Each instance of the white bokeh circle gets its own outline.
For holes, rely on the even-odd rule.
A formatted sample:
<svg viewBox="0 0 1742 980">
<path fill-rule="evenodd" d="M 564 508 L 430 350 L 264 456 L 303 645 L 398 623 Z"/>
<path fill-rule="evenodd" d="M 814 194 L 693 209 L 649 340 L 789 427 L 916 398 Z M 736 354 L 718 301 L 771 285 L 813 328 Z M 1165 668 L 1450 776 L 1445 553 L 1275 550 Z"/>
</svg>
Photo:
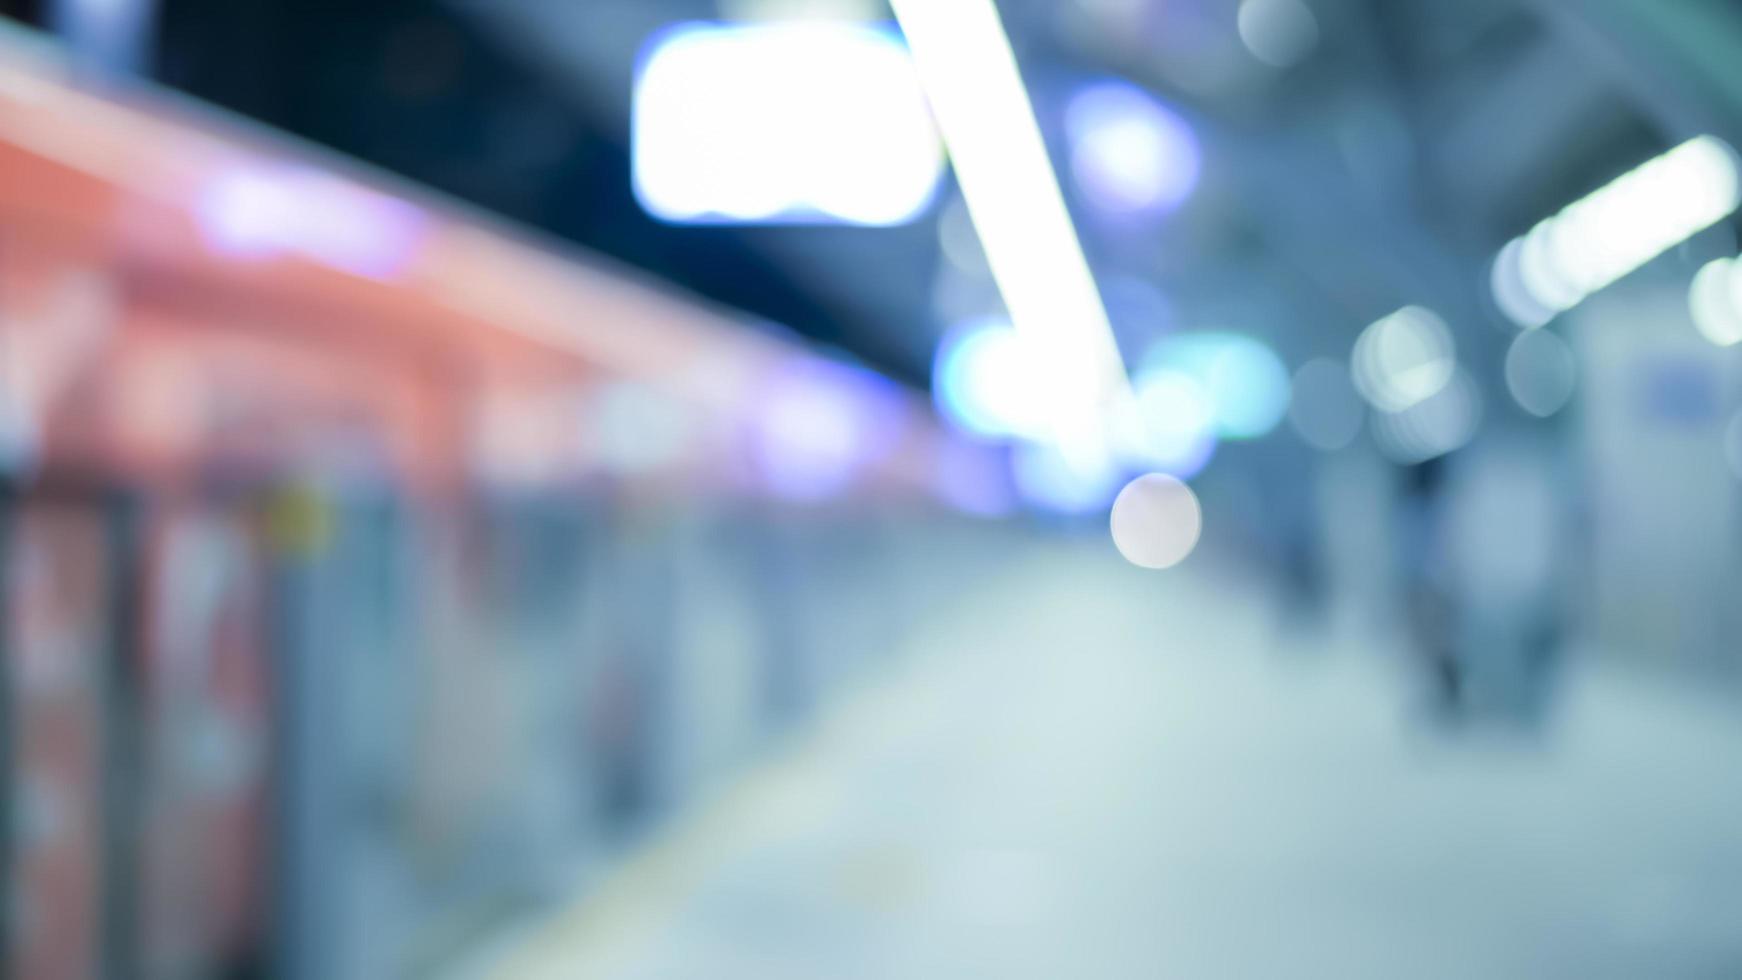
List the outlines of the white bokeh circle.
<svg viewBox="0 0 1742 980">
<path fill-rule="evenodd" d="M 1134 479 L 1119 493 L 1111 509 L 1110 528 L 1116 548 L 1131 563 L 1148 569 L 1164 569 L 1178 564 L 1192 552 L 1199 538 L 1202 522 L 1201 509 L 1193 490 L 1176 478 L 1162 473 L 1151 473 Z"/>
</svg>

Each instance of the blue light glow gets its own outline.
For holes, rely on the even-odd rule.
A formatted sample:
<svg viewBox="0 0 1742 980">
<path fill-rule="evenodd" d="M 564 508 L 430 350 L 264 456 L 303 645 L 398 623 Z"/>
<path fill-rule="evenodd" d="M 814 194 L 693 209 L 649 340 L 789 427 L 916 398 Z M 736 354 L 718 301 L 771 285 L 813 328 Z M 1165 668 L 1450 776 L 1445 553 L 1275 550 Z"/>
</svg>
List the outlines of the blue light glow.
<svg viewBox="0 0 1742 980">
<path fill-rule="evenodd" d="M 1175 370 L 1147 370 L 1134 381 L 1134 388 L 1139 430 L 1123 444 L 1125 459 L 1144 470 L 1162 472 L 1184 480 L 1196 474 L 1208 464 L 1217 447 L 1217 426 L 1211 397 L 1193 377 Z"/>
<path fill-rule="evenodd" d="M 934 359 L 933 396 L 940 411 L 948 421 L 970 435 L 991 439 L 1040 438 L 1047 428 L 1045 376 L 1030 347 L 1006 320 L 994 318 L 972 321 L 950 331 L 941 341 Z"/>
<path fill-rule="evenodd" d="M 1146 358 L 1144 372 L 1173 371 L 1191 378 L 1208 396 L 1217 433 L 1223 438 L 1237 440 L 1258 438 L 1273 430 L 1287 411 L 1291 383 L 1285 366 L 1270 347 L 1254 338 L 1234 333 L 1206 332 L 1174 336 L 1157 344 Z"/>
<path fill-rule="evenodd" d="M 1140 88 L 1122 81 L 1099 82 L 1080 91 L 1068 105 L 1065 121 L 1074 178 L 1083 197 L 1097 209 L 1112 215 L 1151 215 L 1175 209 L 1188 198 L 1197 185 L 1202 165 L 1198 141 L 1187 123 Z"/>
<path fill-rule="evenodd" d="M 1124 474 L 1110 457 L 1093 460 L 1073 459 L 1052 446 L 1043 444 L 1021 444 L 1013 450 L 1012 468 L 1016 489 L 1023 500 L 1035 509 L 1063 515 L 1089 514 L 1107 508 L 1121 488 Z"/>
</svg>

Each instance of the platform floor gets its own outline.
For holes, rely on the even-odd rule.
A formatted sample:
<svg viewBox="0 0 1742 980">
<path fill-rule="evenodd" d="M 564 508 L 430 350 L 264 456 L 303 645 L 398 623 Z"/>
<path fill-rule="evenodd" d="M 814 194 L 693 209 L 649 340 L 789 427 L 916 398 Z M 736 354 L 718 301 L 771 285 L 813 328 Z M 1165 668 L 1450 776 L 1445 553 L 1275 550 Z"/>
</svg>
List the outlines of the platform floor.
<svg viewBox="0 0 1742 980">
<path fill-rule="evenodd" d="M 513 931 L 467 971 L 492 978 L 851 980 L 855 978 L 1742 978 L 1742 704 L 1615 667 L 1573 666 L 1554 721 L 1540 739 L 1490 734 L 1450 739 L 1412 721 L 1404 676 L 1378 640 L 1353 635 L 1280 641 L 1264 603 L 1211 587 L 1190 569 L 1141 574 L 1093 549 L 1038 555 L 969 590 L 881 675 L 731 789 L 681 817 L 574 906 Z"/>
</svg>

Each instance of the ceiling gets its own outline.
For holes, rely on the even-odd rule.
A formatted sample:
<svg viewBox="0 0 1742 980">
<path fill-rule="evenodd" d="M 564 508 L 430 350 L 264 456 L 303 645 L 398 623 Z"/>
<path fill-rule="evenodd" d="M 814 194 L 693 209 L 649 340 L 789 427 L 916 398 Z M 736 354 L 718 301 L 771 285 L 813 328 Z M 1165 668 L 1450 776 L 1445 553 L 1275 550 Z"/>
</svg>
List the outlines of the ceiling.
<svg viewBox="0 0 1742 980">
<path fill-rule="evenodd" d="M 1291 361 L 1345 351 L 1359 328 L 1405 303 L 1433 306 L 1477 346 L 1504 342 L 1483 284 L 1489 259 L 1509 237 L 1622 170 L 1695 132 L 1713 132 L 1742 146 L 1741 7 L 1713 0 L 1590 0 L 1576 5 L 1549 0 L 1309 0 L 1318 42 L 1287 68 L 1265 63 L 1240 39 L 1238 0 L 1000 0 L 1001 9 L 1044 132 L 1059 158 L 1064 102 L 1082 83 L 1116 76 L 1143 86 L 1189 122 L 1201 143 L 1205 166 L 1198 189 L 1180 210 L 1146 223 L 1107 222 L 1072 198 L 1081 234 L 1128 356 L 1166 330 L 1211 325 L 1264 336 Z M 712 0 L 357 0 L 340 19 L 299 0 L 162 0 L 154 74 L 174 85 L 646 269 L 770 328 L 790 330 L 922 386 L 938 336 L 954 319 L 998 309 L 952 186 L 918 222 L 898 228 L 668 226 L 644 215 L 629 189 L 627 138 L 633 69 L 644 40 L 666 24 L 723 15 Z M 887 14 L 874 0 L 807 0 L 811 4 Z M 729 13 L 804 4 L 728 0 Z"/>
</svg>

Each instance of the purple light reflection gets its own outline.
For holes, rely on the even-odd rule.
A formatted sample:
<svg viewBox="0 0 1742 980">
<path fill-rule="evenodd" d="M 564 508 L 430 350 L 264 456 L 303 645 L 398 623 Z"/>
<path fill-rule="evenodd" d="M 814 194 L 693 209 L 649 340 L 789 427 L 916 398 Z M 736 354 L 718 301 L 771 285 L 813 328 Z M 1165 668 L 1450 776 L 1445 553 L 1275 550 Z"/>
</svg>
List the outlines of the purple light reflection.
<svg viewBox="0 0 1742 980">
<path fill-rule="evenodd" d="M 867 465 L 885 456 L 896 445 L 905 427 L 907 412 L 892 383 L 867 370 L 813 358 L 788 360 L 767 382 L 751 423 L 750 441 L 753 461 L 767 489 L 787 500 L 814 502 L 833 497 L 847 489 Z"/>
<path fill-rule="evenodd" d="M 293 168 L 237 169 L 222 174 L 206 186 L 196 207 L 196 218 L 209 244 L 217 251 L 240 258 L 263 259 L 292 253 L 362 277 L 386 279 L 403 270 L 421 243 L 428 222 L 423 212 L 412 204 L 317 172 Z"/>
<path fill-rule="evenodd" d="M 939 500 L 959 512 L 986 518 L 1008 517 L 1017 510 L 1017 502 L 1009 475 L 1007 453 L 996 447 L 953 439 L 943 439 L 936 446 L 931 486 Z"/>
</svg>

